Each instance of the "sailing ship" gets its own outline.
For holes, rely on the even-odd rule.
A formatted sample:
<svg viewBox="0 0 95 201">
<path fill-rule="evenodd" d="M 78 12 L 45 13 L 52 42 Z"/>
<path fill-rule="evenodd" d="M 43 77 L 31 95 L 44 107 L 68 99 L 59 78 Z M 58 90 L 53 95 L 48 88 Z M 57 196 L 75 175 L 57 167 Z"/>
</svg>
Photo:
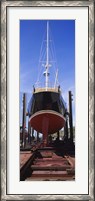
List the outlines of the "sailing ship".
<svg viewBox="0 0 95 201">
<path fill-rule="evenodd" d="M 57 86 L 52 86 L 54 87 L 49 86 L 49 75 L 50 77 L 49 69 L 50 65 L 49 60 L 49 40 L 50 42 L 49 35 L 49 21 L 47 21 L 47 25 L 46 42 L 46 55 L 45 70 L 43 74 L 45 77 L 45 86 L 43 87 L 34 87 L 32 96 L 30 100 L 28 108 L 29 122 L 32 128 L 38 132 L 43 134 L 43 141 L 45 145 L 47 144 L 47 140 L 48 134 L 52 134 L 59 131 L 61 129 L 65 126 L 66 118 L 66 111 L 67 111 L 65 103 L 61 93 L 61 89 L 59 85 Z"/>
</svg>

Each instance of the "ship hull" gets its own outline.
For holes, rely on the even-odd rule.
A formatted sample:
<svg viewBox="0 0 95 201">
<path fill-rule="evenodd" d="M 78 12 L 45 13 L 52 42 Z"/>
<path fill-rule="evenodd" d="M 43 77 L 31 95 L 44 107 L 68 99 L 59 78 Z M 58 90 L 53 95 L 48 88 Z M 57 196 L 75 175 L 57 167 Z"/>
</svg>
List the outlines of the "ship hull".
<svg viewBox="0 0 95 201">
<path fill-rule="evenodd" d="M 31 127 L 32 127 L 40 133 L 41 133 L 45 132 L 43 131 L 47 129 L 47 134 L 52 134 L 59 131 L 63 126 L 64 128 L 65 122 L 65 118 L 60 114 L 57 112 L 52 111 L 54 110 L 43 110 L 45 111 L 41 110 L 43 111 L 37 112 L 29 118 L 29 120 Z"/>
<path fill-rule="evenodd" d="M 65 123 L 65 117 L 66 109 L 65 104 L 61 95 L 59 94 L 61 93 L 48 91 L 44 91 L 42 92 L 34 93 L 30 101 L 28 109 L 29 119 L 29 120 L 31 127 L 40 133 L 42 133 L 45 135 L 51 134 L 57 132 L 63 127 L 64 127 Z"/>
</svg>

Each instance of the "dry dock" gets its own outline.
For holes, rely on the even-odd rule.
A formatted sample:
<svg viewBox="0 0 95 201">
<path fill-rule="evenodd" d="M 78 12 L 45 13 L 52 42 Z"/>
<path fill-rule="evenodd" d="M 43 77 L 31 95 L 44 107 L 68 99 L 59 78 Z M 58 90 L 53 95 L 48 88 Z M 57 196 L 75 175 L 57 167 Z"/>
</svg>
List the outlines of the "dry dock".
<svg viewBox="0 0 95 201">
<path fill-rule="evenodd" d="M 21 152 L 20 155 L 21 162 L 20 167 L 20 180 L 31 181 L 35 180 L 38 181 L 40 180 L 44 181 L 57 180 L 63 181 L 70 180 L 74 180 L 75 178 L 75 160 L 74 156 L 67 155 L 63 155 L 56 152 L 56 150 L 51 147 L 47 147 L 45 148 L 36 148 L 33 152 L 33 150 L 25 152 Z"/>
</svg>

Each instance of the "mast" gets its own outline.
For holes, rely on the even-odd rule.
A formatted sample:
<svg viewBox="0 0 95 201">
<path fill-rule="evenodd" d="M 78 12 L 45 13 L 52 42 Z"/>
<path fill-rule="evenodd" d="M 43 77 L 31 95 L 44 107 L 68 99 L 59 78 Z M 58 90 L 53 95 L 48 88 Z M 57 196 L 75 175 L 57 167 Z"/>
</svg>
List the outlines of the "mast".
<svg viewBox="0 0 95 201">
<path fill-rule="evenodd" d="M 47 64 L 47 68 L 48 70 L 49 60 L 49 22 L 47 22 L 47 61 L 46 66 Z"/>
<path fill-rule="evenodd" d="M 49 67 L 49 23 L 47 20 L 47 38 L 46 42 L 47 40 L 46 45 L 46 65 L 45 66 L 46 70 L 44 74 L 46 77 L 45 84 L 46 90 L 47 90 L 49 82 L 49 78 L 48 80 L 49 76 L 49 71 L 48 73 Z"/>
</svg>

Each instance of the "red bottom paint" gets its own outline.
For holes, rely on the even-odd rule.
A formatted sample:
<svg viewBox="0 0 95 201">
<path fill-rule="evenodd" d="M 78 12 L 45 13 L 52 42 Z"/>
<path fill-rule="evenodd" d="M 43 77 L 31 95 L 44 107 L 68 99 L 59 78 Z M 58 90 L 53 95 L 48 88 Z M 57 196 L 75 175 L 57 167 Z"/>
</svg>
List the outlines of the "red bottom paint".
<svg viewBox="0 0 95 201">
<path fill-rule="evenodd" d="M 29 120 L 31 125 L 31 127 L 32 127 L 37 131 L 40 133 L 41 133 L 46 136 L 46 135 L 51 134 L 52 134 L 59 131 L 63 126 L 64 128 L 65 122 L 65 118 L 59 113 L 52 110 L 41 110 L 43 111 L 37 112 L 33 115 L 31 116 Z"/>
</svg>

